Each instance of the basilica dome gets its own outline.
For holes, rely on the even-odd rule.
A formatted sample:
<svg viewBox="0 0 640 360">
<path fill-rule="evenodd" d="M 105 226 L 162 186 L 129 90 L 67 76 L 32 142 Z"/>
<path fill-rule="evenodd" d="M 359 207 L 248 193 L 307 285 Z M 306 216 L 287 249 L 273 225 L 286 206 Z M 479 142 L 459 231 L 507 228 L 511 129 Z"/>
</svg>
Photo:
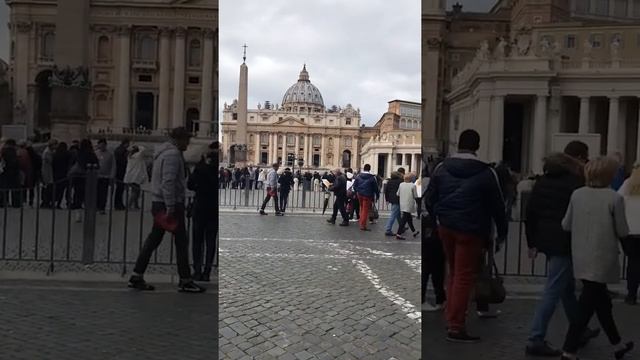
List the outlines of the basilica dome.
<svg viewBox="0 0 640 360">
<path fill-rule="evenodd" d="M 292 85 L 286 92 L 283 98 L 282 105 L 283 108 L 288 111 L 305 111 L 320 112 L 324 110 L 324 104 L 322 96 L 318 88 L 311 83 L 309 79 L 309 75 L 306 69 L 306 65 L 304 65 L 299 77 L 298 82 Z"/>
</svg>

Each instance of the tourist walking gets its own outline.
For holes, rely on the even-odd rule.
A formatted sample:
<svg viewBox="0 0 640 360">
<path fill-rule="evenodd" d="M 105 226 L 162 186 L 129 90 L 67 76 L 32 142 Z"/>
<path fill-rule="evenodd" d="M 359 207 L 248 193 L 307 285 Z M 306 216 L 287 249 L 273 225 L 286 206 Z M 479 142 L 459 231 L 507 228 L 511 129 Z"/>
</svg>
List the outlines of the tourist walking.
<svg viewBox="0 0 640 360">
<path fill-rule="evenodd" d="M 584 185 L 584 165 L 588 159 L 588 146 L 580 141 L 573 141 L 567 145 L 563 153 L 550 154 L 544 161 L 543 175 L 535 182 L 529 200 L 526 211 L 526 234 L 530 258 L 534 260 L 539 252 L 546 255 L 548 266 L 547 279 L 541 301 L 537 306 L 525 351 L 529 356 L 560 356 L 562 352 L 546 341 L 547 328 L 557 305 L 561 300 L 569 324 L 578 320 L 578 303 L 575 293 L 575 283 L 571 253 L 571 235 L 563 230 L 561 222 L 567 210 L 572 193 Z M 599 330 L 587 329 L 583 336 L 583 345 L 598 334 Z"/>
<path fill-rule="evenodd" d="M 396 221 L 400 223 L 401 214 L 400 207 L 400 201 L 397 193 L 401 183 L 404 181 L 404 168 L 399 168 L 398 171 L 391 172 L 390 178 L 387 181 L 384 191 L 385 199 L 391 206 L 390 210 L 391 210 L 390 216 L 386 224 L 385 231 L 385 236 L 394 236 L 397 234 L 393 232 L 393 226 Z"/>
<path fill-rule="evenodd" d="M 266 176 L 266 181 L 265 179 L 266 187 L 266 195 L 261 208 L 260 213 L 262 215 L 267 215 L 265 209 L 269 201 L 269 200 L 273 198 L 276 212 L 275 215 L 278 216 L 282 216 L 284 215 L 280 210 L 278 202 L 278 173 L 279 165 L 278 163 L 274 163 Z"/>
<path fill-rule="evenodd" d="M 624 198 L 610 187 L 619 165 L 617 161 L 608 157 L 602 157 L 585 164 L 586 186 L 577 190 L 572 194 L 566 214 L 562 221 L 562 226 L 565 231 L 571 232 L 571 249 L 575 277 L 582 282 L 583 286 L 578 305 L 577 319 L 570 324 L 563 348 L 562 359 L 577 359 L 577 352 L 584 333 L 590 320 L 595 313 L 612 346 L 615 359 L 622 359 L 634 346 L 634 342 L 623 342 L 618 331 L 612 312 L 612 301 L 606 284 L 619 282 L 619 241 L 630 233 L 625 213 Z"/>
<path fill-rule="evenodd" d="M 66 199 L 66 205 L 69 209 L 71 205 L 69 186 L 69 180 L 68 176 L 71 165 L 72 159 L 65 142 L 60 142 L 57 147 L 53 155 L 52 164 L 53 173 L 52 200 L 56 204 L 51 204 L 60 210 L 62 207 L 61 205 L 63 197 Z"/>
<path fill-rule="evenodd" d="M 337 218 L 338 212 L 342 216 L 342 222 L 338 225 L 343 226 L 349 226 L 349 219 L 348 215 L 346 211 L 347 193 L 347 180 L 345 176 L 340 168 L 336 168 L 334 171 L 335 180 L 329 187 L 329 191 L 332 191 L 335 195 L 332 214 L 331 218 L 326 221 L 331 224 L 335 224 Z"/>
<path fill-rule="evenodd" d="M 152 229 L 144 243 L 135 265 L 134 271 L 129 281 L 129 287 L 141 290 L 154 290 L 154 287 L 144 280 L 144 274 L 148 266 L 151 256 L 161 243 L 167 229 L 174 233 L 174 237 L 179 280 L 179 291 L 184 292 L 201 293 L 207 289 L 196 284 L 191 277 L 188 252 L 189 242 L 185 222 L 186 178 L 186 168 L 183 153 L 189 145 L 191 134 L 185 127 L 179 127 L 171 130 L 169 141 L 162 144 L 156 148 L 151 179 L 152 187 L 152 205 L 151 212 L 154 218 Z"/>
<path fill-rule="evenodd" d="M 54 139 L 50 139 L 48 143 L 43 152 L 42 157 L 42 167 L 41 171 L 43 187 L 42 195 L 41 208 L 52 208 L 54 203 L 53 190 L 54 179 L 53 174 L 53 160 L 56 149 L 58 145 L 58 141 Z"/>
<path fill-rule="evenodd" d="M 418 197 L 416 185 L 413 183 L 414 179 L 414 175 L 410 173 L 404 176 L 404 182 L 400 184 L 397 193 L 399 200 L 400 210 L 401 214 L 396 239 L 401 240 L 407 239 L 403 235 L 405 229 L 405 225 L 408 225 L 412 232 L 414 238 L 418 236 L 420 232 L 415 229 L 413 222 L 413 214 L 417 212 L 416 199 Z"/>
<path fill-rule="evenodd" d="M 442 240 L 449 268 L 448 297 L 446 311 L 446 320 L 448 327 L 447 340 L 455 342 L 475 342 L 481 339 L 476 336 L 469 335 L 466 328 L 466 313 L 471 293 L 480 268 L 483 249 L 492 247 L 490 239 L 493 223 L 497 226 L 498 243 L 502 243 L 507 236 L 508 224 L 506 217 L 505 206 L 495 171 L 486 163 L 479 160 L 476 153 L 480 146 L 480 136 L 475 130 L 464 130 L 460 136 L 458 144 L 458 153 L 446 159 L 435 169 L 430 181 L 426 195 L 428 207 L 439 224 L 438 233 Z"/>
<path fill-rule="evenodd" d="M 356 193 L 353 188 L 354 180 L 354 175 L 353 170 L 350 168 L 346 170 L 347 188 L 347 207 L 349 216 L 349 220 L 354 220 L 355 215 L 355 220 L 359 220 L 359 216 L 360 210 L 359 204 Z"/>
<path fill-rule="evenodd" d="M 130 199 L 123 200 L 124 187 L 125 185 L 124 178 L 126 174 L 127 170 L 128 160 L 129 156 L 128 152 L 130 145 L 130 140 L 126 138 L 121 141 L 119 146 L 114 150 L 114 155 L 116 170 L 115 179 L 114 208 L 117 210 L 124 210 L 125 206 L 123 201 L 127 201 Z"/>
<path fill-rule="evenodd" d="M 289 194 L 294 183 L 292 174 L 290 168 L 285 168 L 283 174 L 279 177 L 278 182 L 280 186 L 279 198 L 280 202 L 280 212 L 285 213 L 288 201 Z"/>
<path fill-rule="evenodd" d="M 426 211 L 423 213 L 421 222 L 422 228 L 422 271 L 421 302 L 425 311 L 438 311 L 444 308 L 444 304 L 446 300 L 446 293 L 444 288 L 445 268 L 445 256 L 441 240 L 438 235 L 437 224 L 434 216 L 431 215 L 433 211 L 429 209 L 426 203 L 426 192 L 430 180 L 428 165 L 425 164 L 422 173 L 422 187 L 423 185 L 422 200 Z M 429 280 L 431 280 L 435 295 L 435 304 L 426 303 L 426 291 Z"/>
<path fill-rule="evenodd" d="M 99 166 L 97 188 L 97 209 L 102 214 L 106 214 L 106 207 L 109 191 L 109 187 L 113 184 L 116 174 L 116 162 L 113 153 L 107 149 L 107 142 L 105 138 L 98 140 L 96 155 L 99 162 Z"/>
<path fill-rule="evenodd" d="M 355 178 L 353 187 L 358 197 L 358 201 L 360 205 L 359 223 L 361 231 L 371 231 L 367 227 L 367 222 L 369 218 L 369 213 L 373 204 L 373 202 L 377 200 L 380 194 L 376 176 L 370 173 L 371 167 L 369 164 L 365 164 L 362 172 Z"/>
<path fill-rule="evenodd" d="M 193 207 L 193 242 L 192 246 L 193 264 L 193 279 L 197 281 L 210 281 L 210 277 L 216 250 L 216 241 L 218 218 L 217 220 L 218 208 L 218 192 L 215 186 L 211 186 L 216 182 L 217 173 L 218 153 L 212 144 L 202 160 L 196 166 L 187 183 L 188 189 L 194 191 L 195 195 Z"/>
<path fill-rule="evenodd" d="M 623 247 L 624 251 L 627 256 L 627 270 L 626 274 L 627 280 L 627 295 L 624 301 L 630 305 L 636 305 L 640 281 L 640 163 L 636 163 L 633 168 L 631 175 L 623 184 L 619 190 L 619 194 L 624 195 L 625 205 L 625 211 L 629 228 L 630 235 L 625 239 L 623 239 Z"/>
<path fill-rule="evenodd" d="M 147 167 L 144 155 L 145 148 L 133 145 L 129 151 L 125 175 L 123 178 L 123 182 L 129 187 L 129 197 L 126 204 L 129 209 L 137 210 L 140 209 L 139 203 L 139 199 L 141 191 L 141 186 L 148 181 Z"/>
</svg>

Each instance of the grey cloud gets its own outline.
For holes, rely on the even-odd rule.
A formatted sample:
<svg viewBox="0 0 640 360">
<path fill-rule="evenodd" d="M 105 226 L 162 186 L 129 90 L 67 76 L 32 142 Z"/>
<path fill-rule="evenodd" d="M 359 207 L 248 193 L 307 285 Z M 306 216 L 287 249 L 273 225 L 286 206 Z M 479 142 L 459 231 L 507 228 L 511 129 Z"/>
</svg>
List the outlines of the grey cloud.
<svg viewBox="0 0 640 360">
<path fill-rule="evenodd" d="M 253 108 L 266 100 L 280 104 L 285 91 L 296 81 L 302 66 L 306 61 L 311 80 L 320 90 L 327 106 L 335 105 L 344 106 L 348 103 L 361 109 L 364 122 L 371 125 L 387 110 L 387 101 L 397 98 L 420 102 L 420 2 L 413 0 L 397 0 L 392 8 L 386 0 L 318 0 L 312 1 L 274 0 L 264 5 L 248 0 L 222 0 L 220 6 L 220 103 L 230 103 L 237 97 L 239 66 L 242 61 L 242 43 L 248 44 L 249 88 L 249 107 Z"/>
</svg>

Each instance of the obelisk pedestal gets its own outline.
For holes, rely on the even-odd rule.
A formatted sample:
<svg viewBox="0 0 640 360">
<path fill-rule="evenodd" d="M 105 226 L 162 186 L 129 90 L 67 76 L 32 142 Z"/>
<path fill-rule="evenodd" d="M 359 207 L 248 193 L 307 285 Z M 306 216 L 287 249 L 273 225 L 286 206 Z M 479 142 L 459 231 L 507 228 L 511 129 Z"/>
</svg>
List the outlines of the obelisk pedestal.
<svg viewBox="0 0 640 360">
<path fill-rule="evenodd" d="M 87 133 L 87 123 L 89 118 L 88 107 L 90 88 L 89 72 L 87 67 L 88 57 L 87 47 L 89 30 L 89 12 L 90 2 L 85 0 L 57 0 L 56 37 L 62 41 L 55 41 L 55 64 L 50 81 L 52 89 L 52 106 L 51 110 L 52 132 L 52 137 L 64 141 L 69 141 L 86 137 Z M 69 22 L 68 14 L 74 14 L 74 19 Z"/>
</svg>

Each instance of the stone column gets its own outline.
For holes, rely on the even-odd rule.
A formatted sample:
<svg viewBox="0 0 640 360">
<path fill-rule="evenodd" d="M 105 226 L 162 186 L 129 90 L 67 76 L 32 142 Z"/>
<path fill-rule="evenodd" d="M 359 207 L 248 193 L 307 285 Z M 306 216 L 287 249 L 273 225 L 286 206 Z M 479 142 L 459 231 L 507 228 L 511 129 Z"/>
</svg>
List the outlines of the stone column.
<svg viewBox="0 0 640 360">
<path fill-rule="evenodd" d="M 609 106 L 608 131 L 607 142 L 607 154 L 611 155 L 619 150 L 618 147 L 618 134 L 619 112 L 619 97 L 615 96 L 609 98 L 610 103 Z"/>
<path fill-rule="evenodd" d="M 590 103 L 590 97 L 581 97 L 580 113 L 579 120 L 579 134 L 588 134 L 590 131 L 589 127 Z"/>
<path fill-rule="evenodd" d="M 282 135 L 283 139 L 282 146 L 282 162 L 283 166 L 286 166 L 287 158 L 287 133 L 283 133 Z"/>
<path fill-rule="evenodd" d="M 394 156 L 393 151 L 392 151 L 388 153 L 388 159 L 384 176 L 386 177 L 390 177 L 390 175 L 393 170 L 393 161 Z"/>
<path fill-rule="evenodd" d="M 538 95 L 537 98 L 534 118 L 532 144 L 532 164 L 531 168 L 535 174 L 542 174 L 543 159 L 545 155 L 546 143 L 546 136 L 547 104 L 547 95 Z"/>
<path fill-rule="evenodd" d="M 276 162 L 277 162 L 277 133 L 273 132 L 275 133 L 270 134 L 271 139 L 270 156 L 271 161 L 269 162 L 272 164 Z"/>
<path fill-rule="evenodd" d="M 166 27 L 160 29 L 160 41 L 159 48 L 160 52 L 159 75 L 159 90 L 158 113 L 158 129 L 166 129 L 170 127 L 170 81 L 171 61 L 170 50 L 171 46 L 170 43 L 171 29 Z"/>
<path fill-rule="evenodd" d="M 200 118 L 201 122 L 199 128 L 199 137 L 206 137 L 208 132 L 211 130 L 211 122 L 213 118 L 213 111 L 212 107 L 213 103 L 213 83 L 214 61 L 214 31 L 211 29 L 204 29 L 204 59 L 202 65 L 202 86 L 201 105 Z"/>
<path fill-rule="evenodd" d="M 185 46 L 186 28 L 178 27 L 175 32 L 175 49 L 174 72 L 173 95 L 173 117 L 171 127 L 185 126 L 184 117 L 184 98 L 185 76 Z"/>
<path fill-rule="evenodd" d="M 130 89 L 130 52 L 131 44 L 130 40 L 131 28 L 130 26 L 122 26 L 119 30 L 120 56 L 118 66 L 119 70 L 119 74 L 117 92 L 117 109 L 115 125 L 119 128 L 129 128 L 133 127 L 130 119 L 131 109 L 130 102 L 131 98 Z"/>
<path fill-rule="evenodd" d="M 20 22 L 15 25 L 16 29 L 16 37 L 14 53 L 15 58 L 14 63 L 15 78 L 13 87 L 14 95 L 14 103 L 12 104 L 14 111 L 14 123 L 27 125 L 28 131 L 27 136 L 31 135 L 33 127 L 33 119 L 27 119 L 28 94 L 29 72 L 29 55 L 30 35 L 33 25 L 31 22 Z M 21 104 L 22 109 L 19 111 L 15 111 L 18 104 Z"/>
<path fill-rule="evenodd" d="M 635 162 L 639 162 L 640 160 L 640 112 L 639 110 L 638 117 L 638 123 L 637 138 L 636 157 Z M 639 103 L 640 102 L 640 98 L 638 98 Z M 640 111 L 640 107 L 639 105 L 639 109 Z"/>
<path fill-rule="evenodd" d="M 335 167 L 341 167 L 341 159 L 340 144 L 341 138 L 342 137 L 338 136 L 334 139 L 335 149 L 335 159 L 334 161 Z"/>
<path fill-rule="evenodd" d="M 490 136 L 491 128 L 490 130 L 491 116 L 491 98 L 487 96 L 484 96 L 479 98 L 477 112 L 474 112 L 474 124 L 480 135 L 480 148 L 477 155 L 482 159 L 485 160 L 489 159 Z"/>
<path fill-rule="evenodd" d="M 255 160 L 254 165 L 256 165 L 260 163 L 261 157 L 261 151 L 262 153 L 261 144 L 261 133 L 257 131 L 256 136 L 255 151 Z"/>
<path fill-rule="evenodd" d="M 492 100 L 492 107 L 490 121 L 491 121 L 490 148 L 491 152 L 490 161 L 497 163 L 501 161 L 503 156 L 504 134 L 504 96 L 494 96 Z"/>
<path fill-rule="evenodd" d="M 294 152 L 296 159 L 295 161 L 296 163 L 299 156 L 300 140 L 300 138 L 301 134 L 297 133 L 295 135 L 295 150 Z M 296 165 L 295 163 L 294 166 Z"/>
<path fill-rule="evenodd" d="M 633 18 L 635 17 L 634 10 L 634 0 L 628 0 L 628 7 L 627 11 L 628 17 L 632 17 Z"/>
<path fill-rule="evenodd" d="M 321 154 L 320 163 L 320 167 L 324 167 L 327 162 L 325 158 L 327 153 L 326 144 L 326 135 L 322 133 L 320 153 Z"/>
</svg>

